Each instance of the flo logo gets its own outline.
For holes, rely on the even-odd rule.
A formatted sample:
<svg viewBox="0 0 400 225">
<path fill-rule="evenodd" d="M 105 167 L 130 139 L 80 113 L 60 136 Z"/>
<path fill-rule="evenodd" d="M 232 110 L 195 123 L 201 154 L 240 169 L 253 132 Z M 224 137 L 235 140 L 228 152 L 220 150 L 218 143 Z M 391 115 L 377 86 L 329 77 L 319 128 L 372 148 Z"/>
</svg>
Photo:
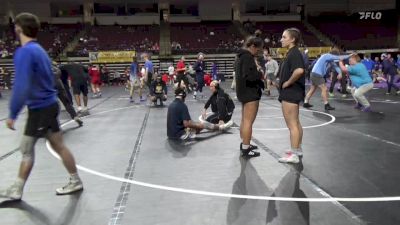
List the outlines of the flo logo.
<svg viewBox="0 0 400 225">
<path fill-rule="evenodd" d="M 382 13 L 380 12 L 359 12 L 360 16 L 360 19 L 366 19 L 364 20 L 369 19 L 380 20 L 382 16 Z"/>
</svg>

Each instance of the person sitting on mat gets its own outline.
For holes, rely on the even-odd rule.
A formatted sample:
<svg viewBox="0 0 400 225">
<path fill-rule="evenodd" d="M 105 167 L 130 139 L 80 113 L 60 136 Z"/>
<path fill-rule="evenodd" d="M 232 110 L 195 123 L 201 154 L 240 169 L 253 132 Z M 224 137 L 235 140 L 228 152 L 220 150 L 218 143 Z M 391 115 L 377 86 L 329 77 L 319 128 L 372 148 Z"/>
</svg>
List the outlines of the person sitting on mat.
<svg viewBox="0 0 400 225">
<path fill-rule="evenodd" d="M 182 140 L 186 140 L 195 138 L 197 132 L 198 134 L 202 129 L 212 130 L 216 131 L 220 129 L 219 125 L 208 123 L 201 123 L 192 121 L 189 112 L 187 105 L 185 104 L 186 92 L 183 87 L 177 87 L 175 90 L 175 100 L 169 105 L 167 115 L 167 135 L 169 139 Z"/>
<path fill-rule="evenodd" d="M 233 121 L 231 120 L 233 112 L 235 107 L 234 103 L 229 94 L 225 93 L 223 89 L 219 85 L 218 81 L 215 80 L 210 83 L 210 89 L 212 94 L 206 103 L 202 112 L 202 117 L 199 119 L 204 123 L 208 122 L 208 123 L 221 125 L 221 130 L 229 129 L 233 125 Z M 212 113 L 207 116 L 207 109 L 211 106 Z"/>
</svg>

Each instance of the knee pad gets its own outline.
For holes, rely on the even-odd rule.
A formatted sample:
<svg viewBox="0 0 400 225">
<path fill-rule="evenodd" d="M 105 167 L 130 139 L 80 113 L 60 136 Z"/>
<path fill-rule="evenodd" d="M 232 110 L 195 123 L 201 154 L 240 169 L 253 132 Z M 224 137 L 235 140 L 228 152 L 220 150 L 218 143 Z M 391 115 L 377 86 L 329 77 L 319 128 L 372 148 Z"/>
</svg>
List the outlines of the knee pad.
<svg viewBox="0 0 400 225">
<path fill-rule="evenodd" d="M 38 139 L 34 137 L 24 136 L 23 135 L 20 147 L 20 151 L 22 155 L 22 160 L 25 161 L 33 161 L 34 159 L 34 146 L 37 140 Z"/>
</svg>

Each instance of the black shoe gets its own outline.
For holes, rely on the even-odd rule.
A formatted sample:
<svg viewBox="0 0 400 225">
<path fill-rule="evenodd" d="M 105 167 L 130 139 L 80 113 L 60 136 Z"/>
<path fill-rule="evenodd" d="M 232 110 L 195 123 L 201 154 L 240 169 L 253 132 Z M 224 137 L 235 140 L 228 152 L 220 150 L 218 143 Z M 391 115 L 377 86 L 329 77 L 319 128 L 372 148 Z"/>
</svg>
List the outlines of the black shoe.
<svg viewBox="0 0 400 225">
<path fill-rule="evenodd" d="M 249 150 L 250 148 L 248 149 L 241 149 L 242 156 L 245 157 L 256 157 L 260 156 L 260 153 L 255 151 Z"/>
<path fill-rule="evenodd" d="M 329 105 L 331 104 L 328 103 L 326 104 L 325 105 L 325 110 L 335 110 L 335 108 Z"/>
<path fill-rule="evenodd" d="M 305 108 L 310 108 L 314 106 L 308 103 L 304 103 L 303 106 Z"/>
<path fill-rule="evenodd" d="M 258 146 L 250 144 L 249 146 L 251 146 L 249 148 L 251 151 L 259 149 L 258 148 Z M 241 142 L 240 147 L 240 149 L 244 149 L 242 147 L 243 144 Z"/>
<path fill-rule="evenodd" d="M 242 146 L 242 142 L 240 146 L 241 154 L 244 157 L 256 157 L 260 156 L 260 153 L 253 150 L 258 147 L 257 146 L 251 145 L 250 146 L 248 149 L 243 149 Z"/>
</svg>

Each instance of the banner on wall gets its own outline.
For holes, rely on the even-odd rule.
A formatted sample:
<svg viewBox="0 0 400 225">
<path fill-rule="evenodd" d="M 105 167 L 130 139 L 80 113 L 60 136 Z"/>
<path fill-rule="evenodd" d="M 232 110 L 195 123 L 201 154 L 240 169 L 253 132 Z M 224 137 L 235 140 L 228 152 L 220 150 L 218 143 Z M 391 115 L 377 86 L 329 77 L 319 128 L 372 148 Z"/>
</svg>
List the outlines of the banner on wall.
<svg viewBox="0 0 400 225">
<path fill-rule="evenodd" d="M 97 52 L 89 52 L 89 59 L 90 63 L 123 63 L 132 62 L 132 58 L 137 55 L 135 51 L 99 51 Z"/>
<path fill-rule="evenodd" d="M 327 53 L 331 50 L 331 47 L 308 47 L 308 54 L 309 58 L 315 58 L 319 55 Z M 269 48 L 271 55 L 277 58 L 283 58 L 286 54 L 288 50 L 287 48 Z M 304 48 L 299 48 L 301 52 L 302 50 L 303 52 Z"/>
</svg>

